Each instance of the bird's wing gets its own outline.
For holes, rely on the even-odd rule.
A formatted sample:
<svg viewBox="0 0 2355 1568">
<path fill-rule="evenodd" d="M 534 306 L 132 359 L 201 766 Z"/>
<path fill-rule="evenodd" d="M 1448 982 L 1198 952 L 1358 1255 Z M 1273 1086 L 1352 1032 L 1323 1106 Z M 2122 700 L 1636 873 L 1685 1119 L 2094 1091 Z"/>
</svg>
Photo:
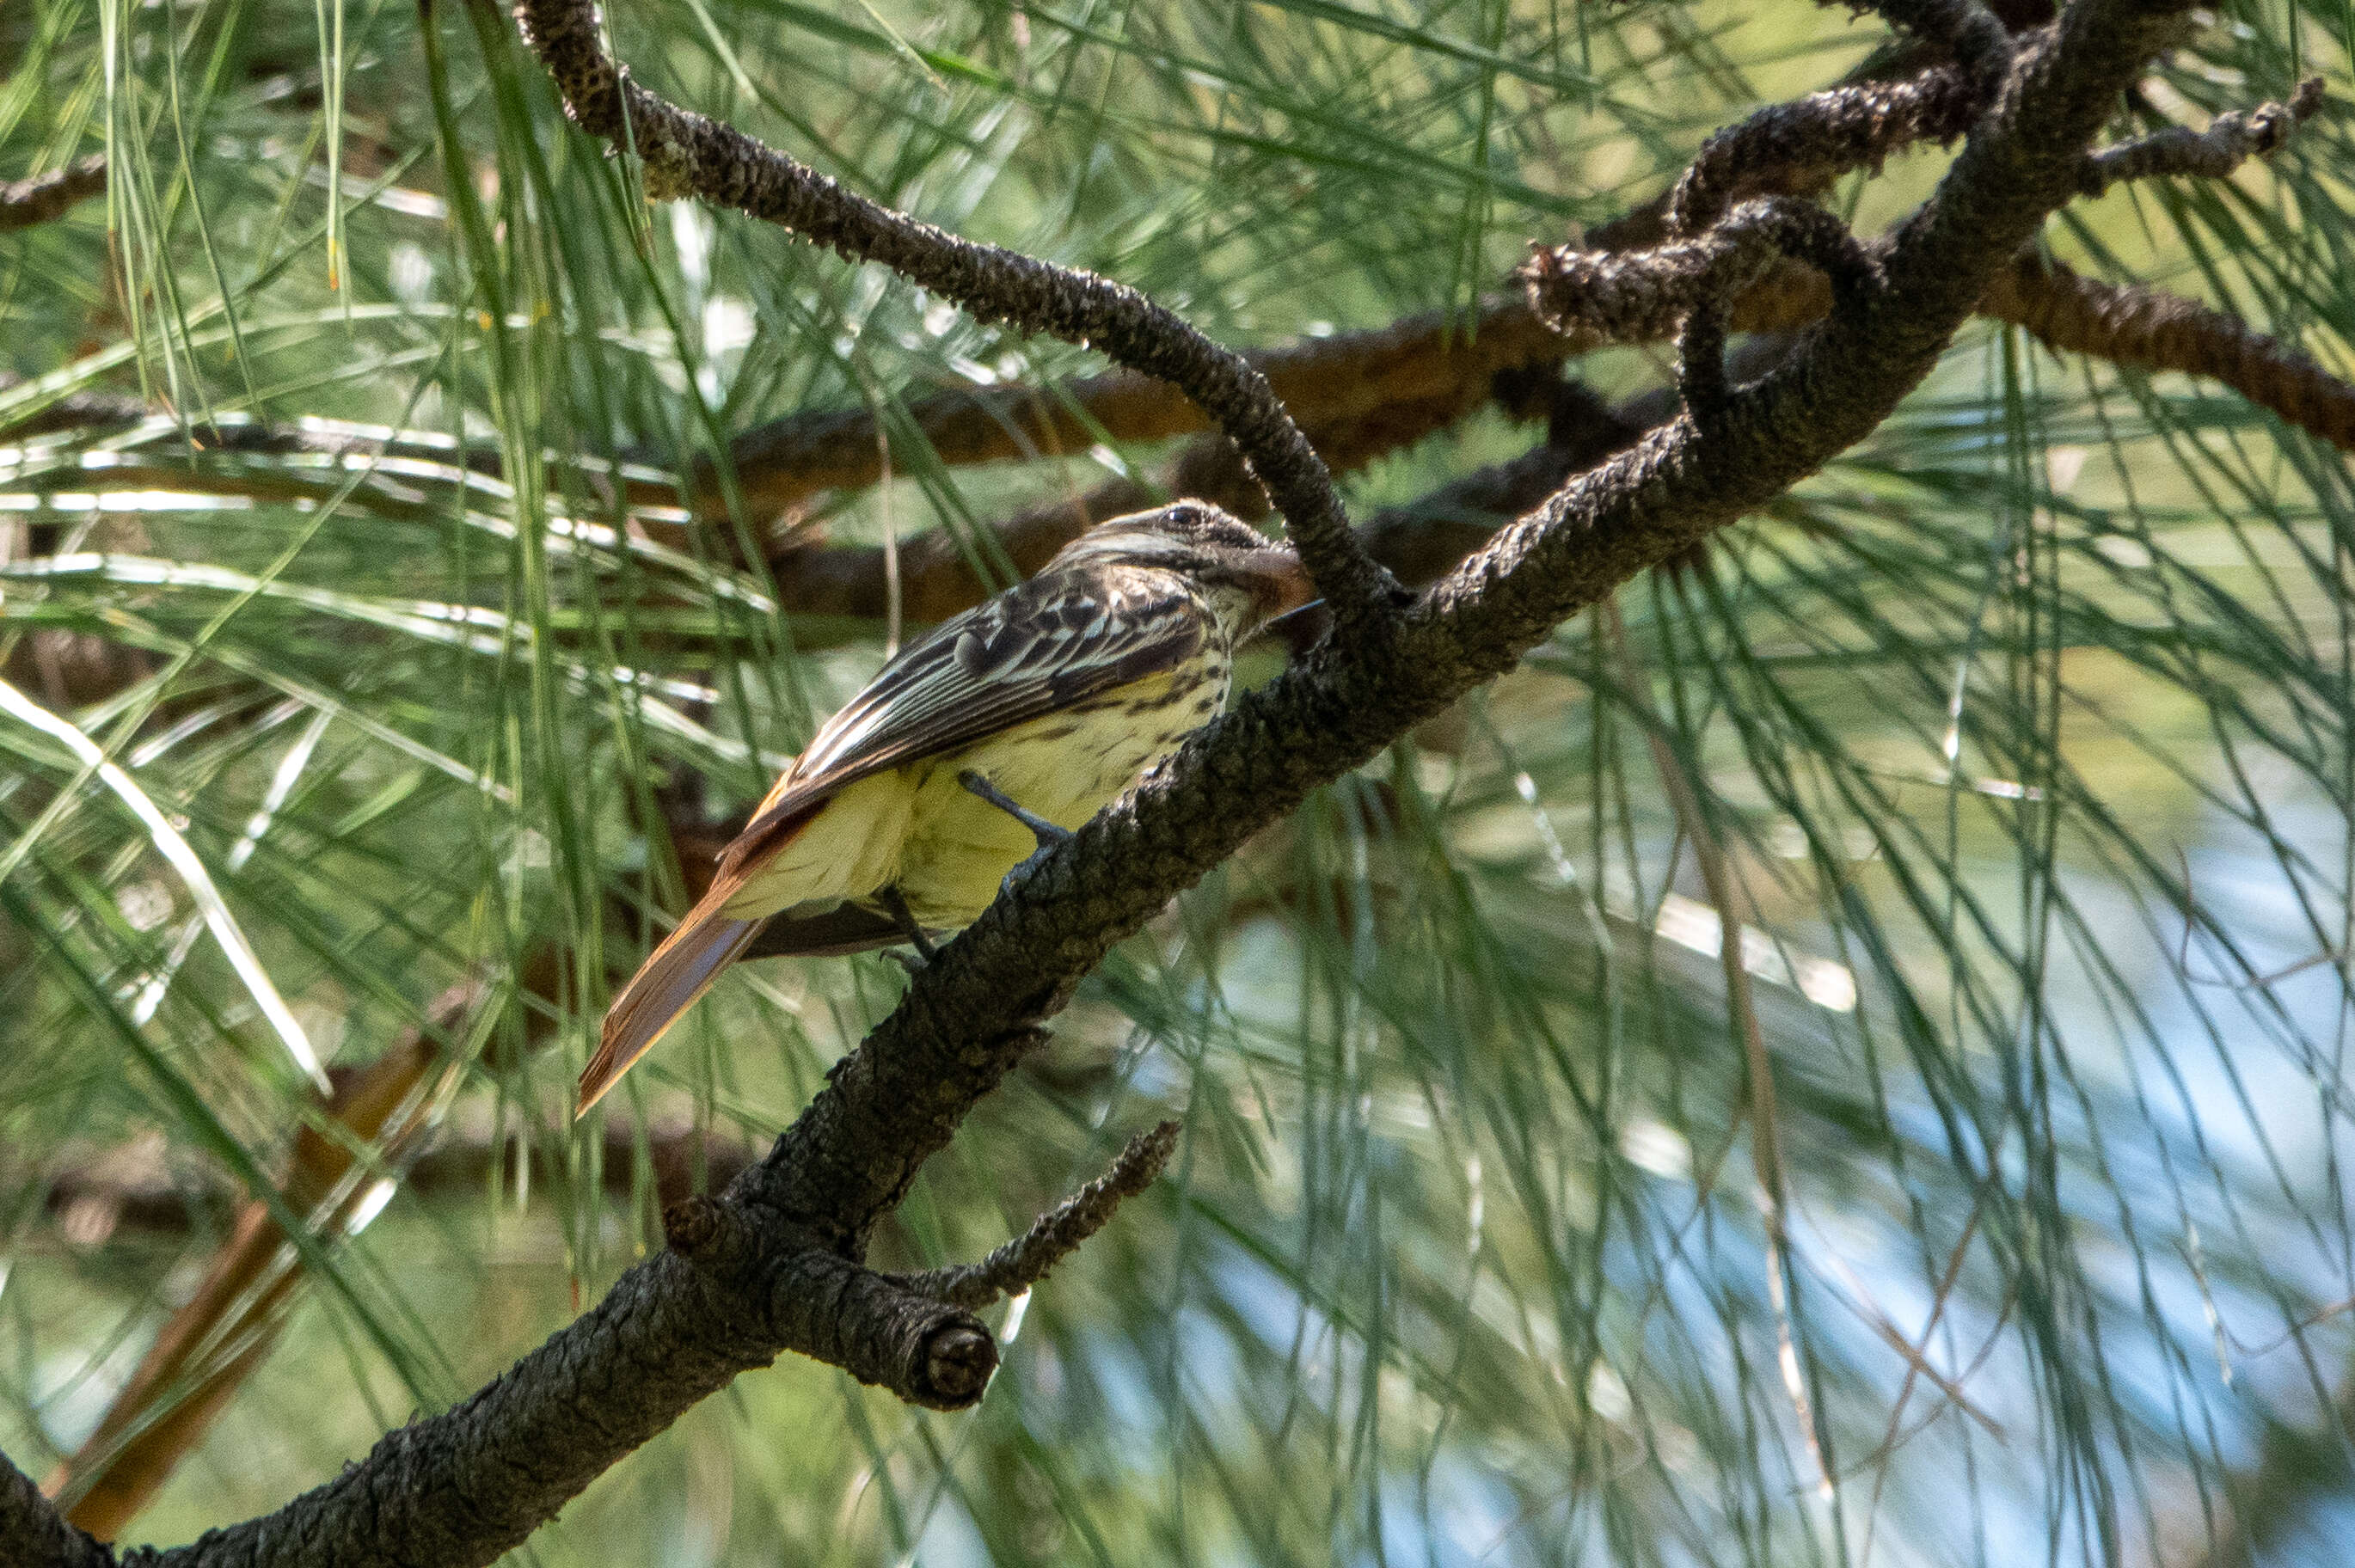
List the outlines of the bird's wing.
<svg viewBox="0 0 2355 1568">
<path fill-rule="evenodd" d="M 744 830 L 722 853 L 719 874 L 725 878 L 769 848 L 817 803 L 860 778 L 906 763 L 957 751 L 1030 720 L 1070 708 L 1099 694 L 1177 667 L 1199 649 L 1203 621 L 1181 582 L 1167 574 L 1084 570 L 1039 577 L 947 623 L 909 646 L 822 727 Z"/>
</svg>

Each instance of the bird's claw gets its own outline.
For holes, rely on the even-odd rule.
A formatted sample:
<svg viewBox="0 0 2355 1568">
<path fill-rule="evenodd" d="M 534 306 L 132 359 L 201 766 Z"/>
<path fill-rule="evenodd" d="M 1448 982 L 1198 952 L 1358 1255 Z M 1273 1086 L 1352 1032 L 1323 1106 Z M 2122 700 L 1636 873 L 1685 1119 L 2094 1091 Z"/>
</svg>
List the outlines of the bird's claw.
<svg viewBox="0 0 2355 1568">
<path fill-rule="evenodd" d="M 877 901 L 907 940 L 913 952 L 905 954 L 891 949 L 891 954 L 912 976 L 927 966 L 935 956 L 937 949 L 922 927 L 915 919 L 900 890 L 895 885 L 884 887 L 876 896 Z"/>
<path fill-rule="evenodd" d="M 1034 873 L 1054 845 L 1043 841 L 1039 848 L 1011 869 L 1001 880 L 999 893 L 1001 897 L 1014 894 Z M 1064 837 L 1070 836 L 1066 830 Z"/>
</svg>

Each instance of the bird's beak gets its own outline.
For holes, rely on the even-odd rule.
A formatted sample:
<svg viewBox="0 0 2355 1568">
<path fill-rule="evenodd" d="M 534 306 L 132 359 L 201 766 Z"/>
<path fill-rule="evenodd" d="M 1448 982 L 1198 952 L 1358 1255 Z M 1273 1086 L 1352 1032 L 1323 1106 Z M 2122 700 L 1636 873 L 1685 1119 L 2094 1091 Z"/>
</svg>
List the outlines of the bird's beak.
<svg viewBox="0 0 2355 1568">
<path fill-rule="evenodd" d="M 1264 564 L 1261 574 L 1263 586 L 1260 595 L 1270 623 L 1305 607 L 1316 599 L 1316 588 L 1307 571 L 1292 549 L 1287 546 L 1260 551 Z"/>
<path fill-rule="evenodd" d="M 1253 636 L 1269 633 L 1283 638 L 1294 657 L 1301 656 L 1323 637 L 1331 622 L 1307 570 L 1288 546 L 1275 546 L 1258 552 L 1255 597 L 1263 617 Z"/>
</svg>

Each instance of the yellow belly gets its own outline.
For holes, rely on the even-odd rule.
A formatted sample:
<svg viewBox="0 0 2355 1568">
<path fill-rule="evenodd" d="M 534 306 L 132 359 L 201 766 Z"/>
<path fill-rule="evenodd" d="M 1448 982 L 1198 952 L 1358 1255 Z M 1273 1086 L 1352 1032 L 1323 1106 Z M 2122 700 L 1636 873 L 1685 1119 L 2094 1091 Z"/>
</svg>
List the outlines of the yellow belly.
<svg viewBox="0 0 2355 1568">
<path fill-rule="evenodd" d="M 1124 792 L 1148 768 L 1175 752 L 1188 731 L 1209 720 L 1223 699 L 1224 680 L 1201 681 L 1188 668 L 1127 687 L 1100 706 L 1049 715 L 988 739 L 963 752 L 907 765 L 858 782 L 829 799 L 793 840 L 753 873 L 723 912 L 733 918 L 753 918 L 792 910 L 811 914 L 897 884 L 917 922 L 935 931 L 968 924 L 994 899 L 1005 875 L 1037 848 L 1029 829 L 959 784 L 959 773 L 973 769 L 1031 813 L 1074 830 Z"/>
<path fill-rule="evenodd" d="M 1126 791 L 1146 771 L 1176 751 L 1187 733 L 1206 720 L 1222 694 L 1212 688 L 1153 707 L 1174 689 L 1197 685 L 1191 669 L 1135 684 L 1103 707 L 1057 714 L 1018 727 L 953 757 L 934 760 L 919 785 L 898 883 L 917 920 L 930 928 L 955 929 L 970 923 L 993 901 L 1006 874 L 1038 848 L 1029 828 L 959 784 L 958 774 L 967 769 L 979 773 L 1023 807 L 1060 827 L 1075 830 Z"/>
</svg>

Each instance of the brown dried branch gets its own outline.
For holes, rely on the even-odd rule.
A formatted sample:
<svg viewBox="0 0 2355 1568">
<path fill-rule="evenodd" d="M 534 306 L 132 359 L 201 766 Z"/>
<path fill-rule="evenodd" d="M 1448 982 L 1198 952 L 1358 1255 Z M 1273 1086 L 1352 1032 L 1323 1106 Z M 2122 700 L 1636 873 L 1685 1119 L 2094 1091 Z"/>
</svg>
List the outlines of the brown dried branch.
<svg viewBox="0 0 2355 1568">
<path fill-rule="evenodd" d="M 1113 478 L 1091 489 L 1026 508 L 994 526 L 998 543 L 1017 571 L 1028 576 L 1092 523 L 1156 504 L 1167 495 L 1207 499 L 1249 517 L 1264 512 L 1265 499 L 1226 438 L 1211 433 L 1187 443 L 1174 455 L 1157 488 L 1131 478 Z M 885 620 L 891 591 L 880 546 L 837 545 L 788 535 L 767 561 L 780 602 L 789 613 Z M 1395 400 L 1369 407 L 1360 417 L 1314 429 L 1312 437 L 1334 474 L 1351 472 L 1451 425 L 1492 393 L 1488 382 L 1473 390 L 1451 373 L 1424 398 L 1402 385 Z M 914 624 L 935 623 L 985 598 L 986 587 L 952 536 L 932 529 L 899 549 L 898 584 L 902 614 Z M 1502 366 L 1498 374 L 1550 374 L 1552 365 L 1540 359 Z M 1540 333 L 1525 307 L 1516 307 L 1521 323 Z"/>
<path fill-rule="evenodd" d="M 93 633 L 48 626 L 23 632 L 0 656 L 0 677 L 24 689 L 39 692 L 51 709 L 69 709 L 105 700 L 154 673 L 157 662 L 146 651 Z"/>
<path fill-rule="evenodd" d="M 276 1204 L 257 1197 L 246 1204 L 192 1297 L 175 1311 L 90 1436 L 46 1482 L 45 1491 L 65 1501 L 68 1519 L 100 1540 L 110 1540 L 147 1503 L 273 1346 L 293 1296 L 311 1275 L 293 1262 L 282 1216 L 296 1216 L 323 1245 L 342 1238 L 377 1185 L 411 1151 L 454 1067 L 434 1043 L 433 1033 L 455 1027 L 482 997 L 482 987 L 465 983 L 442 995 L 428 1010 L 428 1027 L 411 1030 L 383 1056 L 363 1069 L 339 1073 L 336 1094 L 318 1108 L 333 1135 L 307 1125 L 298 1133 Z M 356 1157 L 355 1145 L 370 1152 L 366 1166 Z"/>
<path fill-rule="evenodd" d="M 1532 318 L 1518 300 L 1501 297 L 1487 303 L 1474 321 L 1431 312 L 1388 325 L 1246 355 L 1330 464 L 1337 462 L 1329 433 L 1404 407 L 1452 410 L 1455 418 L 1481 405 L 1498 370 L 1561 362 L 1566 347 Z M 1083 452 L 1106 435 L 1122 443 L 1150 443 L 1209 430 L 1214 422 L 1175 385 L 1144 375 L 1117 371 L 1049 389 L 1018 387 L 943 392 L 911 400 L 906 411 L 944 464 L 961 465 Z M 827 490 L 863 489 L 881 477 L 875 414 L 862 409 L 785 419 L 745 432 L 730 446 L 740 488 L 756 515 L 781 514 Z M 697 474 L 694 503 L 703 511 L 717 505 L 717 479 L 706 467 Z"/>
<path fill-rule="evenodd" d="M 2085 278 L 2062 263 L 2030 251 L 1996 274 L 1979 307 L 1983 315 L 2019 326 L 2056 352 L 2083 353 L 2123 366 L 2154 371 L 2175 371 L 2213 378 L 2286 421 L 2346 452 L 2355 453 L 2355 385 L 2332 375 L 2299 350 L 2210 307 L 2146 286 L 2117 286 Z"/>
<path fill-rule="evenodd" d="M 106 190 L 107 161 L 101 154 L 82 158 L 64 169 L 0 186 L 0 231 L 18 229 L 54 219 L 81 200 Z"/>
<path fill-rule="evenodd" d="M 1003 321 L 1101 350 L 1124 366 L 1180 387 L 1233 441 L 1286 521 L 1288 535 L 1336 615 L 1336 630 L 1345 640 L 1393 617 L 1395 586 L 1362 549 L 1325 464 L 1263 375 L 1247 361 L 1131 287 L 953 235 L 856 195 L 735 128 L 680 109 L 639 86 L 605 54 L 596 7 L 587 0 L 518 0 L 514 11 L 527 40 L 554 79 L 569 116 L 586 132 L 634 151 L 643 159 L 647 194 L 658 199 L 688 195 L 749 214 L 855 260 L 879 262 L 986 322 Z"/>
<path fill-rule="evenodd" d="M 148 407 L 136 397 L 107 392 L 72 392 L 41 404 L 35 411 L 0 421 L 0 433 L 16 440 L 64 431 L 132 424 L 148 416 Z M 20 384 L 24 378 L 13 372 L 0 372 L 0 390 Z"/>
<path fill-rule="evenodd" d="M 1177 1121 L 1165 1121 L 1132 1139 L 1106 1172 L 1037 1221 L 1027 1233 L 996 1249 L 980 1264 L 950 1267 L 902 1277 L 902 1284 L 914 1292 L 973 1310 L 1031 1287 L 1109 1221 L 1122 1202 L 1146 1190 L 1166 1168 L 1181 1129 Z"/>
<path fill-rule="evenodd" d="M 1520 299 L 1490 301 L 1468 334 L 1437 315 L 1247 356 L 1296 415 L 1331 470 L 1340 472 L 1445 426 L 1482 404 L 1497 373 L 1550 366 L 1602 340 L 1552 336 Z M 1958 70 L 1943 66 L 1900 82 L 1858 82 L 1772 109 L 1710 141 L 1678 187 L 1589 235 L 1590 250 L 1633 250 L 1660 239 L 1672 197 L 1698 213 L 1731 197 L 1816 191 L 1848 167 L 1871 166 L 1911 140 L 1948 138 L 1967 121 L 1968 97 Z M 1208 427 L 1203 412 L 1167 382 L 1120 371 L 1049 392 L 1023 387 L 941 393 L 912 400 L 908 411 L 949 464 L 1017 460 L 1080 449 L 1103 430 L 1121 442 L 1151 442 Z M 741 493 L 762 516 L 788 511 L 826 490 L 860 488 L 881 477 L 874 415 L 863 410 L 792 417 L 744 432 L 731 453 Z M 824 545 L 788 530 L 770 560 L 789 613 L 881 618 L 886 608 L 880 549 Z M 173 485 L 197 492 L 314 498 L 319 486 L 297 475 L 139 462 L 121 453 L 101 471 L 76 471 L 74 485 L 95 489 Z M 2284 418 L 2346 448 L 2339 415 L 2346 386 L 2287 350 L 2297 372 L 2227 382 Z M 1150 492 L 1118 480 L 1073 503 L 1036 508 L 1009 524 L 1008 553 L 1027 571 L 1089 520 L 1145 502 Z M 935 619 L 975 603 L 982 588 L 949 540 L 925 538 L 902 553 L 911 619 Z M 1783 330 L 1819 316 L 1829 303 L 1819 279 L 1795 266 L 1771 275 L 1737 304 L 1731 330 Z M 360 437 L 230 425 L 204 436 L 219 453 L 338 457 L 361 450 Z M 1170 486 L 1252 512 L 1251 486 L 1236 484 L 1233 449 L 1209 442 L 1181 456 Z M 1989 313 L 2024 325 L 2081 314 L 2081 302 L 2026 285 L 1990 296 Z M 130 400 L 85 398 L 45 411 L 15 432 L 136 420 L 142 411 Z M 378 439 L 386 454 L 496 474 L 491 455 Z M 681 494 L 644 466 L 605 480 L 638 505 L 680 505 Z M 115 675 L 59 644 L 59 674 L 92 670 L 67 687 L 103 696 Z M 2197 372 L 2262 348 L 2134 362 Z M 705 463 L 686 499 L 703 512 L 718 507 L 719 483 Z M 2060 347 L 2101 356 L 2104 336 L 2083 332 Z M 2179 321 L 2152 352 L 2195 346 Z M 2309 112 L 2311 84 L 2289 108 L 2296 118 Z M 2247 330 L 2217 317 L 2214 325 L 2245 337 Z"/>
<path fill-rule="evenodd" d="M 2083 196 L 2097 197 L 2122 181 L 2172 176 L 2227 178 L 2252 157 L 2268 156 L 2285 145 L 2298 126 L 2319 111 L 2325 101 L 2324 79 L 2317 77 L 2304 80 L 2288 102 L 2268 101 L 2251 111 L 2219 113 L 2204 133 L 2178 125 L 2087 155 L 2080 165 L 2079 187 Z"/>
</svg>

